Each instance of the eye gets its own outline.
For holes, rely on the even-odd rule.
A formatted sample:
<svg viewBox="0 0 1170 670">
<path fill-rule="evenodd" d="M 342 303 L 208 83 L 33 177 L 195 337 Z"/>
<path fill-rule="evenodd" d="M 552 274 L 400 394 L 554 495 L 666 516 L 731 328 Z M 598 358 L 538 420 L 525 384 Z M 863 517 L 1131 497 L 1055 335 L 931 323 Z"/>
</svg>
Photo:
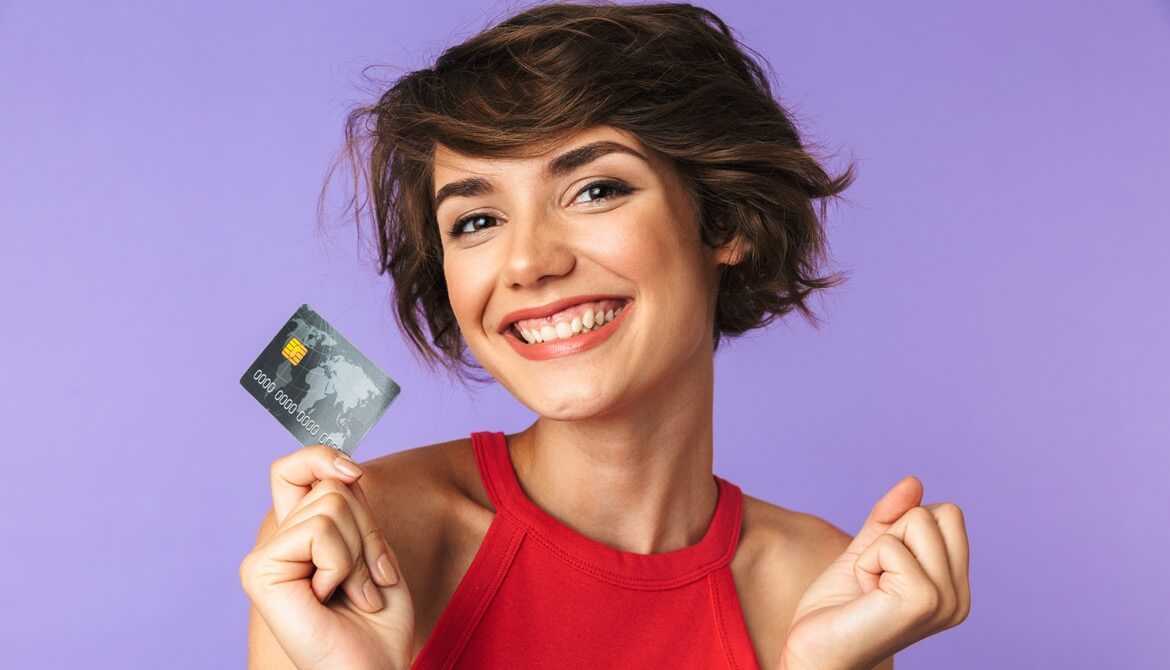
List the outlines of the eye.
<svg viewBox="0 0 1170 670">
<path fill-rule="evenodd" d="M 591 183 L 582 189 L 578 194 L 578 198 L 583 194 L 588 193 L 593 194 L 599 191 L 604 192 L 609 191 L 611 195 L 605 195 L 597 197 L 593 197 L 587 202 L 601 202 L 615 197 L 633 192 L 632 188 L 621 182 L 606 180 Z M 579 202 L 579 200 L 574 200 L 574 202 Z"/>
<path fill-rule="evenodd" d="M 480 213 L 467 216 L 457 220 L 448 234 L 452 237 L 457 237 L 464 234 L 474 233 L 497 224 L 484 224 L 485 221 L 497 221 L 496 217 Z"/>
<path fill-rule="evenodd" d="M 574 202 L 579 202 L 583 204 L 603 202 L 616 197 L 632 193 L 636 190 L 622 182 L 611 180 L 601 180 L 589 184 L 579 191 Z M 454 223 L 448 233 L 449 237 L 456 238 L 466 234 L 473 234 L 494 226 L 499 225 L 498 218 L 484 213 L 475 213 L 459 219 Z M 591 194 L 591 198 L 586 201 L 579 201 L 580 196 L 587 193 Z M 609 192 L 609 195 L 592 195 L 599 192 L 604 193 Z"/>
</svg>

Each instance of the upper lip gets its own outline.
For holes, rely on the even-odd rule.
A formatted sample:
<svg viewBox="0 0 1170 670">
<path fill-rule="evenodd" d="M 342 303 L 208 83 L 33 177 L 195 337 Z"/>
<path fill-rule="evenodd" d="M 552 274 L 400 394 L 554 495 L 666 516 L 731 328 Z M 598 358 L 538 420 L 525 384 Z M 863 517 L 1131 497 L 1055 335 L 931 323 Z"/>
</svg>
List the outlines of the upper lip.
<svg viewBox="0 0 1170 670">
<path fill-rule="evenodd" d="M 505 315 L 499 324 L 499 332 L 503 333 L 515 322 L 524 319 L 539 318 L 549 316 L 577 304 L 608 299 L 615 300 L 629 300 L 628 297 L 608 294 L 598 294 L 564 298 L 541 306 L 516 310 Z"/>
</svg>

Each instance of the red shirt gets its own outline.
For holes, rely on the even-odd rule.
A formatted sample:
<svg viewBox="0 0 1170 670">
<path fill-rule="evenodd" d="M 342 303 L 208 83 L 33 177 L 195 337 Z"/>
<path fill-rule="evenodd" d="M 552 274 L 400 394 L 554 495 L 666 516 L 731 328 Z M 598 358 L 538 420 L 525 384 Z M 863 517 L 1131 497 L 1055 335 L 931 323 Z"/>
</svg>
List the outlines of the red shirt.
<svg viewBox="0 0 1170 670">
<path fill-rule="evenodd" d="M 758 670 L 729 565 L 738 544 L 742 514 L 742 493 L 738 487 L 715 475 L 718 488 L 717 506 L 704 537 L 696 544 L 664 554 L 641 554 L 617 550 L 579 534 L 536 506 L 519 487 L 503 432 L 477 432 L 471 435 L 480 474 L 496 512 L 481 546 L 413 665 L 414 670 L 461 668 L 552 669 L 688 668 Z"/>
</svg>

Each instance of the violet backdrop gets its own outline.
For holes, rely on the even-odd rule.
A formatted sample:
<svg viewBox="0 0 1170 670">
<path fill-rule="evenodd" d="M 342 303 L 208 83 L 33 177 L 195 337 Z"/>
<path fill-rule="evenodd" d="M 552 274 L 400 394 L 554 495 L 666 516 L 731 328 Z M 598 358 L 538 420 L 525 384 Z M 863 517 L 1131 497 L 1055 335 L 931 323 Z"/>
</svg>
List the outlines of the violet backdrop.
<svg viewBox="0 0 1170 670">
<path fill-rule="evenodd" d="M 1170 658 L 1167 512 L 1170 433 L 1170 268 L 1170 5 L 1138 0 L 1112 3 L 705 2 L 775 69 L 780 100 L 795 111 L 809 137 L 835 152 L 832 169 L 856 158 L 860 175 L 846 202 L 829 209 L 834 269 L 849 270 L 851 279 L 815 304 L 827 323 L 820 331 L 796 317 L 728 345 L 717 354 L 716 471 L 757 497 L 822 516 L 853 534 L 879 496 L 906 473 L 925 482 L 925 502 L 954 501 L 964 508 L 971 542 L 972 613 L 966 622 L 898 653 L 898 668 L 1153 668 Z M 404 392 L 357 450 L 358 461 L 483 429 L 518 430 L 533 416 L 496 385 L 473 392 L 426 372 L 410 354 L 388 311 L 389 286 L 336 207 L 347 185 L 336 181 L 329 231 L 315 229 L 315 202 L 349 105 L 370 100 L 360 72 L 367 64 L 424 67 L 445 48 L 511 13 L 518 3 L 206 2 L 0 3 L 0 304 L 5 314 L 2 459 L 4 603 L 0 623 L 0 665 L 13 668 L 243 668 L 248 607 L 237 574 L 269 502 L 268 464 L 299 445 L 237 385 L 240 374 L 297 305 L 308 301 L 399 382 Z"/>
</svg>

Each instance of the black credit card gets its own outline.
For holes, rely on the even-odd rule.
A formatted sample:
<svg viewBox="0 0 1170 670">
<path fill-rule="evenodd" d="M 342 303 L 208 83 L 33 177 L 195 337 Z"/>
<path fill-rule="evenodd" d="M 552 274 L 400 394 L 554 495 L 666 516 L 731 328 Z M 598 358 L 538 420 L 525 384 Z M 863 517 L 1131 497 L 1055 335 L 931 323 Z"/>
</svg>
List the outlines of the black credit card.
<svg viewBox="0 0 1170 670">
<path fill-rule="evenodd" d="M 351 455 L 359 443 L 401 391 L 399 385 L 381 370 L 308 305 L 303 303 L 239 380 L 241 385 L 304 445 L 325 444 Z"/>
</svg>

